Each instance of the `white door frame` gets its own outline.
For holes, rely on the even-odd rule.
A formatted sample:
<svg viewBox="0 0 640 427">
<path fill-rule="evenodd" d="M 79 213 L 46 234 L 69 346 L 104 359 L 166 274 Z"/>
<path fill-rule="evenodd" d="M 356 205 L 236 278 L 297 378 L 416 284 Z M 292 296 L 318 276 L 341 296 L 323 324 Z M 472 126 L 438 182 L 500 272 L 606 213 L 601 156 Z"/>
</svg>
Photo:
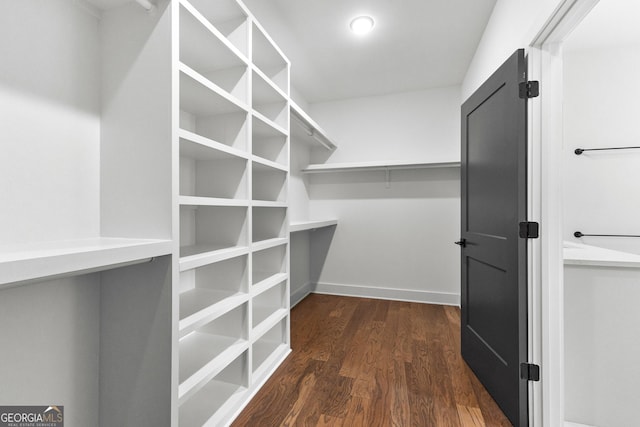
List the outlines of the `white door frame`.
<svg viewBox="0 0 640 427">
<path fill-rule="evenodd" d="M 564 425 L 564 299 L 562 242 L 563 238 L 562 173 L 563 168 L 562 153 L 563 140 L 562 111 L 562 83 L 563 75 L 562 42 L 600 0 L 563 0 L 543 26 L 530 44 L 528 51 L 528 79 L 540 81 L 540 96 L 530 103 L 528 114 L 529 165 L 529 219 L 540 222 L 540 238 L 529 242 L 529 280 L 531 284 L 529 294 L 530 323 L 529 328 L 530 344 L 530 362 L 541 365 L 541 381 L 530 385 L 530 425 L 537 427 L 559 427 Z"/>
</svg>

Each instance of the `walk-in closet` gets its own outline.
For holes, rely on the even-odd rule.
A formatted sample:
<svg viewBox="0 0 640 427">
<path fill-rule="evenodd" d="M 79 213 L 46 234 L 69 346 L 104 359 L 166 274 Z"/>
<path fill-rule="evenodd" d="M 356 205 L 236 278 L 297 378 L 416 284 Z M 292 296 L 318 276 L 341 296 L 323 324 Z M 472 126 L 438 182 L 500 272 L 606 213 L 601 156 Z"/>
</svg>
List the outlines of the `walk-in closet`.
<svg viewBox="0 0 640 427">
<path fill-rule="evenodd" d="M 634 79 L 640 64 L 640 8 L 630 0 L 322 0 L 0 0 L 0 425 L 17 426 L 35 416 L 51 422 L 45 427 L 185 427 L 247 425 L 412 425 L 569 427 L 628 427 L 636 421 L 640 317 L 632 305 L 640 295 L 640 243 L 638 183 L 640 133 L 635 128 L 639 91 Z"/>
</svg>

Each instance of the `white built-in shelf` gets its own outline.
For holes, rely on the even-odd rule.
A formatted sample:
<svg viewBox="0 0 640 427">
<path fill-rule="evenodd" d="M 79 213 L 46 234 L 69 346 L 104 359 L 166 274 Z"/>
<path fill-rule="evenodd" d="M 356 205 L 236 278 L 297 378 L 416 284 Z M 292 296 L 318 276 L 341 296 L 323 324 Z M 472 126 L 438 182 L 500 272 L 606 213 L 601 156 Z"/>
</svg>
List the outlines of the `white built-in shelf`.
<svg viewBox="0 0 640 427">
<path fill-rule="evenodd" d="M 235 157 L 245 159 L 249 159 L 249 153 L 230 146 L 199 135 L 188 130 L 180 129 L 178 135 L 180 139 L 180 156 L 201 160 L 213 160 L 226 159 Z"/>
<path fill-rule="evenodd" d="M 347 163 L 313 164 L 302 170 L 303 173 L 318 173 L 341 172 L 361 171 L 372 170 L 392 170 L 415 169 L 446 168 L 456 168 L 460 167 L 460 161 L 446 162 L 384 162 L 361 162 Z"/>
<path fill-rule="evenodd" d="M 274 326 L 288 315 L 286 308 L 276 308 L 268 306 L 260 306 L 254 305 L 253 310 L 253 322 L 255 326 L 253 329 L 253 339 L 257 340 Z"/>
<path fill-rule="evenodd" d="M 278 124 L 277 123 L 258 111 L 257 110 L 253 110 L 253 116 L 264 123 L 264 124 L 269 126 L 282 135 L 288 136 L 289 132 L 283 127 Z"/>
<path fill-rule="evenodd" d="M 279 163 L 266 159 L 262 158 L 258 156 L 253 156 L 253 161 L 254 169 L 266 171 L 273 169 L 283 172 L 288 172 L 288 167 Z"/>
<path fill-rule="evenodd" d="M 240 292 L 194 288 L 180 294 L 180 319 L 179 324 L 180 336 L 184 336 L 194 328 L 205 322 L 211 321 L 223 315 L 248 301 L 249 297 L 248 293 Z"/>
<path fill-rule="evenodd" d="M 253 251 L 259 251 L 279 246 L 284 245 L 288 243 L 288 238 L 283 238 L 277 237 L 279 238 L 275 238 L 254 242 L 252 244 Z"/>
<path fill-rule="evenodd" d="M 227 382 L 215 380 L 212 380 L 190 399 L 180 406 L 179 415 L 180 427 L 190 427 L 217 426 L 225 424 L 225 417 L 234 408 L 247 398 L 246 394 L 248 390 L 245 386 Z"/>
<path fill-rule="evenodd" d="M 320 228 L 334 226 L 338 224 L 338 220 L 334 219 L 326 219 L 324 220 L 316 220 L 296 221 L 291 223 L 289 227 L 290 233 L 310 230 L 314 230 Z"/>
<path fill-rule="evenodd" d="M 180 271 L 184 271 L 205 265 L 229 259 L 249 253 L 249 248 L 246 246 L 223 247 L 214 245 L 194 245 L 192 246 L 185 246 L 180 248 L 181 255 L 179 261 L 180 267 Z"/>
<path fill-rule="evenodd" d="M 617 267 L 640 268 L 640 255 L 624 252 L 583 244 L 565 241 L 563 250 L 564 264 L 569 265 L 597 266 L 606 267 Z"/>
<path fill-rule="evenodd" d="M 215 115 L 249 110 L 248 106 L 202 75 L 185 64 L 181 63 L 179 67 L 180 73 L 180 104 L 182 109 L 201 116 L 211 116 Z"/>
<path fill-rule="evenodd" d="M 215 64 L 218 68 L 229 68 L 238 65 L 238 62 L 245 64 L 249 63 L 247 58 L 235 45 L 231 43 L 223 33 L 215 26 L 199 11 L 188 2 L 183 0 L 179 4 L 192 15 L 186 18 L 181 10 L 180 30 L 180 50 L 181 58 L 184 54 L 189 57 L 197 57 L 206 56 L 201 53 L 205 51 L 210 58 L 216 59 Z M 219 42 L 217 44 L 211 40 L 212 36 Z M 210 64 L 206 64 L 210 69 L 215 68 Z M 223 45 L 225 49 L 221 49 L 219 45 Z"/>
<path fill-rule="evenodd" d="M 288 203 L 286 202 L 276 201 L 254 200 L 252 202 L 253 207 L 269 207 L 280 208 L 284 208 L 288 207 Z"/>
<path fill-rule="evenodd" d="M 338 146 L 317 123 L 293 101 L 290 101 L 290 110 L 292 121 L 291 131 L 292 137 L 292 141 L 297 142 L 304 142 L 311 146 L 321 146 L 328 150 L 335 150 Z"/>
<path fill-rule="evenodd" d="M 24 245 L 16 245 L 0 247 L 0 287 L 10 286 L 16 283 L 44 278 L 51 278 L 103 270 L 169 254 L 173 248 L 170 240 L 131 239 L 119 238 L 94 238 L 76 240 L 47 242 Z"/>
<path fill-rule="evenodd" d="M 253 66 L 252 70 L 254 74 L 253 79 L 253 89 L 252 93 L 253 97 L 253 106 L 258 105 L 280 103 L 286 103 L 287 97 L 285 93 L 274 83 L 257 67 Z"/>
<path fill-rule="evenodd" d="M 215 206 L 238 207 L 247 207 L 250 203 L 248 199 L 235 199 L 215 198 L 209 197 L 187 196 L 179 196 L 179 202 L 181 206 L 191 206 L 197 209 L 197 206 Z"/>
<path fill-rule="evenodd" d="M 289 274 L 285 273 L 278 273 L 274 274 L 271 274 L 259 281 L 253 284 L 252 291 L 253 297 L 260 294 L 287 280 Z"/>
<path fill-rule="evenodd" d="M 194 332 L 180 340 L 179 371 L 179 399 L 181 403 L 185 401 L 191 395 L 198 391 L 209 380 L 219 373 L 248 348 L 249 342 L 244 339 L 198 332 Z"/>
<path fill-rule="evenodd" d="M 290 351 L 289 346 L 281 342 L 271 341 L 258 341 L 253 346 L 254 372 L 254 376 L 259 379 L 265 377 L 274 366 L 277 366 L 279 360 L 287 356 Z"/>
</svg>

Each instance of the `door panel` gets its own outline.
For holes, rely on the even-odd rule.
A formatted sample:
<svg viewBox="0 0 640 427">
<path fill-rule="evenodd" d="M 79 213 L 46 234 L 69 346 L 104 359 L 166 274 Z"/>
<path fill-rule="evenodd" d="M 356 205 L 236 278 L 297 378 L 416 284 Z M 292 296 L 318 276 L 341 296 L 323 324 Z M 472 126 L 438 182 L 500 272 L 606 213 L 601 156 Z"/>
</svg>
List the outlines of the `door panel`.
<svg viewBox="0 0 640 427">
<path fill-rule="evenodd" d="M 462 353 L 465 360 L 515 426 L 524 426 L 528 424 L 527 397 L 527 381 L 520 378 L 520 363 L 527 362 L 526 261 L 526 240 L 518 237 L 518 223 L 526 220 L 526 99 L 519 98 L 519 83 L 526 80 L 524 50 L 518 50 L 462 105 L 462 197 L 461 236 L 467 243 L 462 249 L 461 329 Z"/>
</svg>

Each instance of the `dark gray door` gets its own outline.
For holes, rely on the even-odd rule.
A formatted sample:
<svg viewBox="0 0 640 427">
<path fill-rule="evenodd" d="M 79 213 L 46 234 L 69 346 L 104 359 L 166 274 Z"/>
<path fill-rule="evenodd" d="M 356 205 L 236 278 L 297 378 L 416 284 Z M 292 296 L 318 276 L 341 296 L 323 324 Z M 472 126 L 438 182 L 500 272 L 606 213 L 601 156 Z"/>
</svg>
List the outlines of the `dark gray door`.
<svg viewBox="0 0 640 427">
<path fill-rule="evenodd" d="M 463 357 L 515 427 L 528 425 L 527 396 L 527 381 L 520 378 L 520 363 L 527 362 L 527 310 L 526 239 L 519 238 L 519 223 L 526 220 L 526 99 L 519 97 L 519 83 L 526 81 L 526 64 L 523 50 L 518 50 L 462 105 L 462 143 L 461 192 L 462 204 L 461 221 L 462 253 L 461 314 L 461 344 Z"/>
</svg>

